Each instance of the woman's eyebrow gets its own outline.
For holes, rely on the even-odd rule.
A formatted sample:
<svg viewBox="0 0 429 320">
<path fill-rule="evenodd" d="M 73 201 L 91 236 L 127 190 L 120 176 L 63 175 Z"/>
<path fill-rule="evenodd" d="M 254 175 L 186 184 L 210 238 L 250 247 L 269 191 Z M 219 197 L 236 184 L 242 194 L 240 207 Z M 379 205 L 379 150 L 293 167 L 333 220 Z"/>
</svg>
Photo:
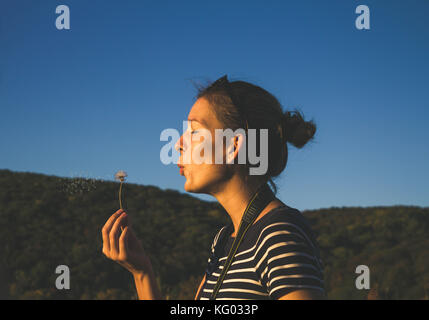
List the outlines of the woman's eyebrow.
<svg viewBox="0 0 429 320">
<path fill-rule="evenodd" d="M 188 118 L 188 121 L 194 121 L 199 123 L 205 126 L 206 127 L 208 127 L 205 121 L 201 119 L 202 120 L 193 118 Z"/>
</svg>

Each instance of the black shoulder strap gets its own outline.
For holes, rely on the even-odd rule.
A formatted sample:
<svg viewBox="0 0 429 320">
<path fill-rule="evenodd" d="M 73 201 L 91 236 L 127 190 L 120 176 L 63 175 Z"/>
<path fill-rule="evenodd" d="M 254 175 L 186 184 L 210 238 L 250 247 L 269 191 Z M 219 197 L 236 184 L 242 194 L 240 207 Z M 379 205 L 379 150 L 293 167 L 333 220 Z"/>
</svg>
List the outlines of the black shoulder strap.
<svg viewBox="0 0 429 320">
<path fill-rule="evenodd" d="M 264 184 L 253 196 L 250 201 L 244 212 L 238 231 L 223 268 L 221 273 L 214 288 L 212 293 L 211 300 L 215 299 L 224 280 L 225 276 L 229 269 L 231 265 L 236 252 L 244 237 L 247 231 L 262 211 L 271 201 L 275 199 L 275 196 L 272 191 L 267 184 Z M 227 233 L 225 231 L 223 239 L 218 239 L 218 241 L 227 241 L 229 233 L 231 232 Z M 218 246 L 222 248 L 224 246 Z"/>
</svg>

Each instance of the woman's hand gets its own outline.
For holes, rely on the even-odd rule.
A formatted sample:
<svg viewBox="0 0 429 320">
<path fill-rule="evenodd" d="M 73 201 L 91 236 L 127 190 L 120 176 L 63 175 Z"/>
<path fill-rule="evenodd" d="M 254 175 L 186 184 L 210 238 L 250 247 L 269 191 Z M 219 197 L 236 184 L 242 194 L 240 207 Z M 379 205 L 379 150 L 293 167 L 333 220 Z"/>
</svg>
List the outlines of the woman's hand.
<svg viewBox="0 0 429 320">
<path fill-rule="evenodd" d="M 103 246 L 102 253 L 108 258 L 118 263 L 124 267 L 134 275 L 145 275 L 151 271 L 151 264 L 143 249 L 141 242 L 137 238 L 131 228 L 127 214 L 121 208 L 109 218 L 102 229 Z"/>
</svg>

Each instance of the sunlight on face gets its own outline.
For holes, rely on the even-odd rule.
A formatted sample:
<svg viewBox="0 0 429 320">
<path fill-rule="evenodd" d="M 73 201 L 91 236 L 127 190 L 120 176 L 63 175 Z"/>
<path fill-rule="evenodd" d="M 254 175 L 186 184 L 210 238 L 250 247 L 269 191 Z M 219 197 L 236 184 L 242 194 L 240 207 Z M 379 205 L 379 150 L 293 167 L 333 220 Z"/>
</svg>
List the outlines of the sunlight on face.
<svg viewBox="0 0 429 320">
<path fill-rule="evenodd" d="M 195 103 L 191 109 L 188 118 L 186 131 L 184 133 L 176 144 L 176 149 L 180 150 L 180 156 L 178 164 L 184 166 L 183 173 L 186 179 L 184 187 L 187 192 L 206 193 L 210 194 L 212 189 L 227 178 L 229 169 L 226 164 L 215 164 L 215 153 L 216 143 L 221 145 L 222 141 L 215 141 L 215 129 L 223 129 L 223 126 L 216 117 L 211 106 L 206 99 L 200 98 Z"/>
</svg>

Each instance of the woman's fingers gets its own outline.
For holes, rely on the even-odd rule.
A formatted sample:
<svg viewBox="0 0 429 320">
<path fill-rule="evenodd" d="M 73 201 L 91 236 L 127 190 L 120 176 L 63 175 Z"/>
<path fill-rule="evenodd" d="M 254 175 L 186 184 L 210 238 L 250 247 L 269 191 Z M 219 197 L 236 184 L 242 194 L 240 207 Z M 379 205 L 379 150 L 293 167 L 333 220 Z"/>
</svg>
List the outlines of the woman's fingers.
<svg viewBox="0 0 429 320">
<path fill-rule="evenodd" d="M 118 211 L 111 217 L 103 228 L 103 253 L 110 259 L 120 264 L 132 273 L 139 272 L 146 272 L 148 265 L 150 268 L 150 261 L 146 256 L 140 242 L 136 237 L 134 232 L 130 224 L 130 219 L 125 212 Z"/>
<path fill-rule="evenodd" d="M 119 238 L 119 255 L 122 260 L 126 260 L 128 255 L 129 250 L 128 249 L 128 239 L 130 232 L 129 233 L 129 228 L 127 225 L 123 230 L 123 231 L 120 237 Z"/>
<path fill-rule="evenodd" d="M 105 224 L 102 229 L 103 247 L 103 253 L 105 254 L 109 254 L 110 250 L 110 245 L 109 234 L 116 219 L 121 215 L 123 211 L 124 210 L 120 209 L 113 214 L 112 214 Z"/>
<path fill-rule="evenodd" d="M 110 252 L 115 258 L 119 255 L 119 241 L 120 227 L 126 225 L 126 220 L 127 216 L 125 212 L 123 212 L 115 221 L 111 229 L 109 234 Z"/>
</svg>

